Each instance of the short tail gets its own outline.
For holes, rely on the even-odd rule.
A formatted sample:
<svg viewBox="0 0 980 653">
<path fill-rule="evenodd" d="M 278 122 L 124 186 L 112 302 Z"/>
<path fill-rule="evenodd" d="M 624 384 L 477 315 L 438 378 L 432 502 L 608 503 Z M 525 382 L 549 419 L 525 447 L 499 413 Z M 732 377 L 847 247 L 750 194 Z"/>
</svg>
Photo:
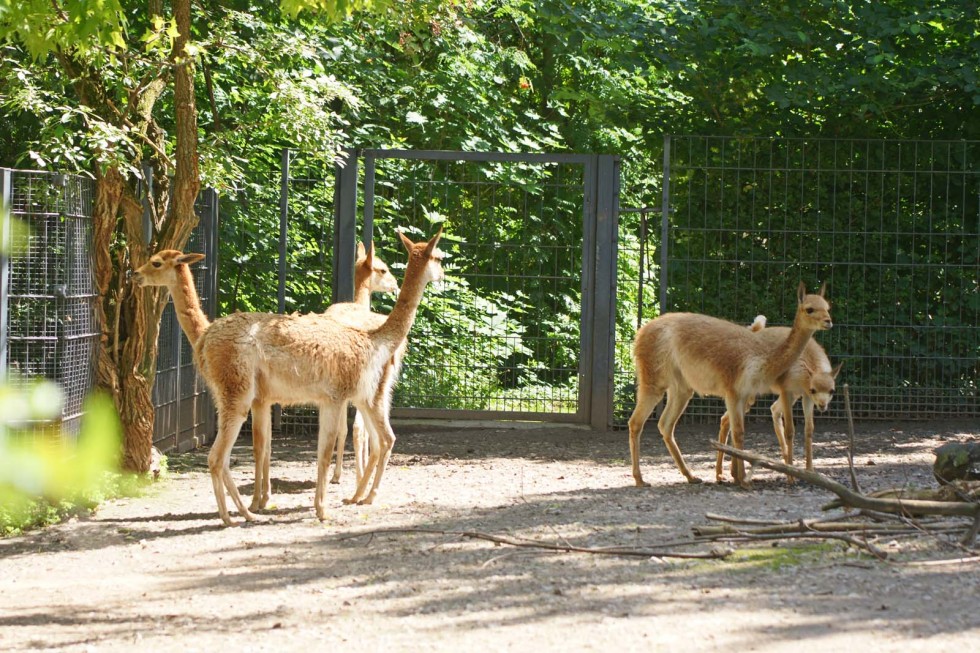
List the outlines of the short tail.
<svg viewBox="0 0 980 653">
<path fill-rule="evenodd" d="M 756 332 L 760 331 L 765 328 L 767 320 L 766 316 L 761 314 L 756 316 L 755 320 L 753 322 L 749 327 L 751 331 Z"/>
</svg>

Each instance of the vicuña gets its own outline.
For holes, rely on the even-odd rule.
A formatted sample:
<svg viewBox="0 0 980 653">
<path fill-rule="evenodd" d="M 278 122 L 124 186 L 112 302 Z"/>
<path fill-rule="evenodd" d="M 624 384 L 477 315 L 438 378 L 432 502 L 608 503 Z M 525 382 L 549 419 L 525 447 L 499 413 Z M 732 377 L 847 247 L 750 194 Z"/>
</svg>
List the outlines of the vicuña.
<svg viewBox="0 0 980 653">
<path fill-rule="evenodd" d="M 734 323 L 705 315 L 689 313 L 667 313 L 650 321 L 641 327 L 634 338 L 633 353 L 637 376 L 637 401 L 629 422 L 632 471 L 636 485 L 645 486 L 640 469 L 640 443 L 644 424 L 666 393 L 667 400 L 658 422 L 658 427 L 666 445 L 680 471 L 690 483 L 702 482 L 690 472 L 676 443 L 674 432 L 677 423 L 694 394 L 723 397 L 730 421 L 734 446 L 742 448 L 744 440 L 744 413 L 756 395 L 766 392 L 797 360 L 814 332 L 832 327 L 829 303 L 824 299 L 825 286 L 816 294 L 808 294 L 802 281 L 798 288 L 798 306 L 792 329 L 775 347 L 763 332 L 754 332 Z M 735 480 L 743 487 L 750 486 L 741 460 L 735 460 L 732 467 Z"/>
</svg>

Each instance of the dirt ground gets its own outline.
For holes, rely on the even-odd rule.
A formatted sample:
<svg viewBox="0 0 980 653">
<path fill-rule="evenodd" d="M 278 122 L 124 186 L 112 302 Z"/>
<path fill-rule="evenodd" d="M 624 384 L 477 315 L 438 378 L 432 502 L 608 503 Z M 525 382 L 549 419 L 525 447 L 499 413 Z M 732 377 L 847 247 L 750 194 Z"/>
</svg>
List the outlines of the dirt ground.
<svg viewBox="0 0 980 653">
<path fill-rule="evenodd" d="M 883 563 L 838 543 L 791 542 L 738 544 L 728 560 L 682 560 L 659 557 L 630 558 L 518 548 L 446 534 L 390 533 L 350 537 L 373 529 L 410 528 L 479 532 L 589 547 L 643 547 L 667 544 L 670 551 L 708 551 L 718 543 L 692 543 L 692 526 L 709 523 L 705 513 L 760 519 L 816 518 L 832 495 L 759 469 L 752 492 L 714 483 L 711 428 L 688 425 L 677 440 L 703 485 L 685 484 L 653 428 L 644 437 L 643 466 L 649 489 L 632 486 L 627 433 L 597 434 L 571 427 L 523 428 L 465 428 L 396 423 L 399 440 L 375 505 L 346 507 L 340 500 L 354 493 L 350 455 L 341 485 L 329 488 L 329 520 L 322 524 L 313 518 L 313 441 L 290 438 L 273 442 L 274 506 L 254 525 L 225 529 L 218 520 L 203 451 L 170 457 L 170 476 L 145 497 L 109 502 L 92 517 L 0 542 L 0 651 L 289 651 L 341 646 L 354 651 L 706 651 L 722 649 L 760 651 L 898 651 L 975 650 L 980 640 L 980 563 L 918 565 L 912 563 L 969 556 L 945 540 L 927 537 L 879 542 L 891 557 Z M 931 450 L 942 442 L 980 438 L 980 424 L 876 424 L 859 425 L 856 462 L 864 491 L 907 485 L 931 485 Z M 816 469 L 846 483 L 846 438 L 843 425 L 818 422 Z M 235 450 L 233 472 L 243 493 L 251 493 L 252 457 L 244 437 Z M 763 422 L 750 422 L 747 448 L 775 457 L 776 441 Z"/>
</svg>

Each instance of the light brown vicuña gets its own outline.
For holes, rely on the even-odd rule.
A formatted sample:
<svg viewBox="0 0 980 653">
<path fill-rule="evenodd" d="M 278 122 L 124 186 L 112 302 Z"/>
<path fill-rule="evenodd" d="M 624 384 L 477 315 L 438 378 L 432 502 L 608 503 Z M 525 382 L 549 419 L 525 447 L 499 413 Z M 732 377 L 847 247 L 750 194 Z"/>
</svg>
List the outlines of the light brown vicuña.
<svg viewBox="0 0 980 653">
<path fill-rule="evenodd" d="M 409 256 L 404 285 L 390 317 L 376 328 L 353 327 L 325 314 L 281 315 L 262 313 L 238 313 L 218 319 L 209 327 L 191 332 L 182 320 L 189 337 L 195 333 L 194 356 L 198 369 L 210 387 L 218 414 L 218 432 L 208 459 L 219 515 L 226 524 L 232 524 L 227 508 L 225 492 L 230 496 L 240 514 L 251 522 L 255 517 L 243 502 L 229 471 L 231 450 L 250 409 L 253 413 L 253 428 L 268 434 L 271 404 L 311 404 L 319 407 L 316 513 L 323 520 L 326 472 L 340 433 L 346 430 L 346 406 L 349 401 L 364 415 L 368 429 L 378 432 L 379 446 L 370 456 L 366 473 L 352 500 L 361 500 L 373 473 L 375 489 L 379 484 L 395 438 L 386 415 L 377 404 L 377 392 L 387 364 L 404 341 L 413 321 L 426 283 L 442 278 L 441 253 L 435 249 L 442 231 L 427 243 L 416 244 L 400 234 Z M 181 283 L 156 283 L 159 277 L 146 274 L 167 266 L 167 259 L 174 259 L 174 276 L 190 278 L 189 270 L 179 270 L 200 257 L 170 251 L 157 254 L 135 274 L 140 285 L 166 285 L 173 289 Z"/>
<path fill-rule="evenodd" d="M 744 412 L 756 395 L 766 392 L 777 379 L 790 368 L 800 355 L 814 332 L 832 327 L 828 302 L 823 297 L 824 287 L 816 294 L 807 294 L 802 281 L 798 288 L 798 306 L 792 329 L 775 347 L 768 342 L 768 337 L 731 322 L 705 315 L 688 313 L 667 313 L 641 326 L 634 339 L 633 354 L 637 376 L 637 402 L 629 421 L 632 470 L 636 486 L 644 485 L 639 465 L 641 436 L 645 422 L 666 392 L 667 400 L 658 423 L 659 430 L 679 470 L 692 483 L 701 482 L 689 470 L 675 441 L 674 428 L 695 393 L 723 397 L 730 420 L 734 446 L 742 448 L 744 439 Z M 733 473 L 740 486 L 749 487 L 741 460 L 733 462 Z"/>
<path fill-rule="evenodd" d="M 824 349 L 811 337 L 797 361 L 769 388 L 779 396 L 770 407 L 774 428 L 784 462 L 793 465 L 793 444 L 795 433 L 792 410 L 797 400 L 802 399 L 805 424 L 805 448 L 806 470 L 813 470 L 812 443 L 814 428 L 814 407 L 824 412 L 833 398 L 836 386 L 836 379 L 843 364 L 832 367 Z M 753 331 L 762 332 L 772 346 L 776 346 L 787 337 L 790 327 L 765 327 L 765 316 L 759 315 L 749 328 Z M 720 418 L 719 443 L 727 443 L 730 422 L 727 413 Z M 716 457 L 716 481 L 722 482 L 724 453 L 718 451 Z"/>
<path fill-rule="evenodd" d="M 353 304 L 370 311 L 371 293 L 376 292 L 385 292 L 392 293 L 398 291 L 398 284 L 387 265 L 376 256 L 373 241 L 366 249 L 360 241 L 357 245 L 357 256 L 354 269 L 354 286 L 355 290 Z M 360 413 L 356 411 L 352 428 L 355 459 L 356 479 L 360 481 L 366 462 L 367 441 L 363 419 Z M 340 483 L 343 467 L 343 457 L 346 441 L 346 431 L 340 435 L 335 452 L 334 470 L 330 483 Z"/>
</svg>

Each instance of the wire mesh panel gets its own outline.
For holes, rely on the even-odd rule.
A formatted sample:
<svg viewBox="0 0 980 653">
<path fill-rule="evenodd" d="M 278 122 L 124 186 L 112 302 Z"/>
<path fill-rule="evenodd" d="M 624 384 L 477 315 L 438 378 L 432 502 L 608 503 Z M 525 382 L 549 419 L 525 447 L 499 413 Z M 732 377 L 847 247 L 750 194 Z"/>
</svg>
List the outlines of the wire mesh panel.
<svg viewBox="0 0 980 653">
<path fill-rule="evenodd" d="M 91 254 L 93 186 L 91 180 L 75 176 L 3 169 L 5 201 L 12 218 L 25 224 L 28 230 L 25 245 L 10 257 L 4 276 L 5 358 L 2 366 L 22 381 L 42 377 L 57 382 L 65 395 L 61 421 L 64 433 L 69 436 L 78 435 L 84 397 L 95 385 L 95 356 L 100 334 L 94 303 L 97 299 Z"/>
<path fill-rule="evenodd" d="M 213 435 L 215 424 L 214 413 L 206 385 L 194 366 L 192 349 L 178 322 L 172 302 L 169 302 L 162 316 L 158 341 L 157 373 L 154 380 L 153 401 L 155 408 L 154 445 L 165 452 L 190 450 L 202 444 Z M 217 230 L 218 194 L 213 190 L 207 189 L 200 192 L 195 207 L 200 221 L 190 236 L 186 251 L 204 253 L 205 259 L 192 267 L 203 310 L 211 319 L 215 318 L 217 302 Z"/>
<path fill-rule="evenodd" d="M 980 142 L 770 139 L 703 137 L 672 137 L 668 139 L 670 214 L 658 261 L 665 310 L 703 312 L 747 324 L 760 312 L 773 324 L 790 324 L 795 310 L 795 287 L 802 279 L 811 289 L 827 281 L 835 329 L 815 336 L 834 362 L 845 363 L 838 381 L 850 384 L 854 414 L 857 418 L 927 418 L 977 416 L 980 412 L 977 378 L 980 374 L 980 291 Z M 695 399 L 686 414 L 718 417 L 723 410 L 720 400 Z M 842 401 L 831 404 L 831 415 L 842 416 Z"/>
<path fill-rule="evenodd" d="M 585 245 L 590 229 L 585 208 L 590 198 L 588 157 L 546 157 L 472 154 L 466 160 L 449 154 L 367 151 L 364 174 L 374 182 L 365 189 L 365 233 L 373 237 L 379 256 L 401 277 L 406 255 L 395 232 L 400 229 L 415 241 L 429 238 L 443 219 L 448 227 L 439 247 L 449 254 L 444 264 L 448 279 L 439 287 L 427 289 L 409 339 L 409 347 L 395 395 L 396 415 L 545 419 L 559 421 L 581 421 L 587 414 L 582 364 L 592 344 L 582 326 L 589 323 L 582 295 L 590 287 L 592 254 Z M 376 296 L 374 310 L 388 314 L 395 298 Z"/>
<path fill-rule="evenodd" d="M 278 273 L 278 311 L 283 313 L 302 312 L 322 312 L 332 303 L 334 296 L 335 227 L 334 222 L 334 171 L 325 167 L 322 163 L 309 161 L 295 152 L 287 151 L 284 156 L 280 179 L 280 196 L 277 203 L 280 250 Z M 300 406 L 283 407 L 276 424 L 284 433 L 307 432 L 317 424 L 316 409 Z"/>
</svg>

